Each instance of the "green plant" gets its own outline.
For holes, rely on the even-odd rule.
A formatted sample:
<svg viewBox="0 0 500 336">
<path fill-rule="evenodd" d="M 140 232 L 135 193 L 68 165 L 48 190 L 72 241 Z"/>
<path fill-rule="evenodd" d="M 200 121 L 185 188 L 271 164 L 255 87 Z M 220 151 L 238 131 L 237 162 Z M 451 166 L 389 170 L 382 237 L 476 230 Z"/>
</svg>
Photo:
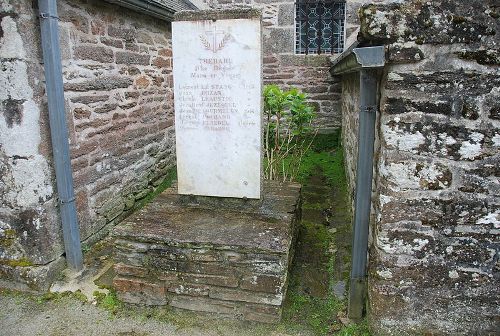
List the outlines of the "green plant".
<svg viewBox="0 0 500 336">
<path fill-rule="evenodd" d="M 371 335 L 370 330 L 365 320 L 360 323 L 356 324 L 350 324 L 344 327 L 339 331 L 337 335 L 340 336 L 369 336 Z"/>
<path fill-rule="evenodd" d="M 303 156 L 307 152 L 313 141 L 316 133 L 312 126 L 312 122 L 315 116 L 313 107 L 306 102 L 307 96 L 295 88 L 285 91 L 281 90 L 277 85 L 268 85 L 264 87 L 264 112 L 266 123 L 264 134 L 265 165 L 264 170 L 264 177 L 268 179 L 277 180 L 290 181 L 294 180 L 299 171 Z"/>
<path fill-rule="evenodd" d="M 97 304 L 97 306 L 101 307 L 109 312 L 114 315 L 117 313 L 122 306 L 122 302 L 118 299 L 116 292 L 114 290 L 110 290 L 108 294 L 104 294 L 104 293 L 98 291 L 94 291 L 93 295 L 95 300 Z"/>
</svg>

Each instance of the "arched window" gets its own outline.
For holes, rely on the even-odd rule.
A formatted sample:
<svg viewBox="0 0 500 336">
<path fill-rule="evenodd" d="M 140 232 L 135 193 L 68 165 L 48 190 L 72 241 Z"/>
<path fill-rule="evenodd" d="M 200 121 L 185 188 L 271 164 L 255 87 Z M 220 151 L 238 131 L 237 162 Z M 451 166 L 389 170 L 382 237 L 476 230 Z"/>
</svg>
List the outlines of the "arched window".
<svg viewBox="0 0 500 336">
<path fill-rule="evenodd" d="M 345 34 L 344 30 L 345 22 L 345 1 L 323 0 L 325 1 L 311 0 L 298 0 L 295 7 L 296 45 L 295 49 L 297 54 L 330 54 L 342 52 L 344 48 L 344 38 Z"/>
</svg>

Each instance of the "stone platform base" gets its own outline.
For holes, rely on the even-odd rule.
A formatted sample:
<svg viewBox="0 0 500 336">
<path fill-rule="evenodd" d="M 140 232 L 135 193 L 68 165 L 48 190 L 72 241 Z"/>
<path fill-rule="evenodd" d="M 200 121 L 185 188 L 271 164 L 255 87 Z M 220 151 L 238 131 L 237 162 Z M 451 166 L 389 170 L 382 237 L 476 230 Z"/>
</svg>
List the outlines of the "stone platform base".
<svg viewBox="0 0 500 336">
<path fill-rule="evenodd" d="M 300 185 L 291 183 L 282 184 L 275 182 L 265 181 L 262 200 L 249 200 L 178 195 L 175 187 L 166 190 L 153 201 L 114 228 L 116 259 L 114 285 L 121 300 L 130 303 L 152 305 L 168 305 L 189 310 L 220 313 L 241 319 L 273 323 L 280 320 L 287 284 L 287 276 L 293 254 L 297 225 L 300 215 Z"/>
</svg>

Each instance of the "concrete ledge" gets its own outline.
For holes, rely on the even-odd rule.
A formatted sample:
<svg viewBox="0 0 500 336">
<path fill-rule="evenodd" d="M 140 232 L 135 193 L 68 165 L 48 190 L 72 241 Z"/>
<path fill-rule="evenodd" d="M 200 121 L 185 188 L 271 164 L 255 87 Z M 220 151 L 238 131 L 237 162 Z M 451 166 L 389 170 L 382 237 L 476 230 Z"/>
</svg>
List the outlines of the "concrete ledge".
<svg viewBox="0 0 500 336">
<path fill-rule="evenodd" d="M 236 8 L 238 9 L 218 10 L 212 10 L 190 11 L 180 11 L 174 14 L 174 21 L 197 21 L 210 20 L 235 19 L 244 19 L 261 18 L 261 10 L 253 8 Z"/>
</svg>

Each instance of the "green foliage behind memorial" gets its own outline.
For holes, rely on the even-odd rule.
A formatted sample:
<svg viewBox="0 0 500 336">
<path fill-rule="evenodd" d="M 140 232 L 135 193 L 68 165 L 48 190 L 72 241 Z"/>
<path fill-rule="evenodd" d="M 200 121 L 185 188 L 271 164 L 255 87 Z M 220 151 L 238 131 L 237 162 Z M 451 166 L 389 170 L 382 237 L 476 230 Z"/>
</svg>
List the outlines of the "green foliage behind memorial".
<svg viewBox="0 0 500 336">
<path fill-rule="evenodd" d="M 266 122 L 264 130 L 264 146 L 265 154 L 264 177 L 271 180 L 293 181 L 299 172 L 303 157 L 312 144 L 315 135 L 317 131 L 312 125 L 315 115 L 313 106 L 306 102 L 307 96 L 295 88 L 285 91 L 281 89 L 276 85 L 268 85 L 264 87 L 264 114 Z"/>
</svg>

